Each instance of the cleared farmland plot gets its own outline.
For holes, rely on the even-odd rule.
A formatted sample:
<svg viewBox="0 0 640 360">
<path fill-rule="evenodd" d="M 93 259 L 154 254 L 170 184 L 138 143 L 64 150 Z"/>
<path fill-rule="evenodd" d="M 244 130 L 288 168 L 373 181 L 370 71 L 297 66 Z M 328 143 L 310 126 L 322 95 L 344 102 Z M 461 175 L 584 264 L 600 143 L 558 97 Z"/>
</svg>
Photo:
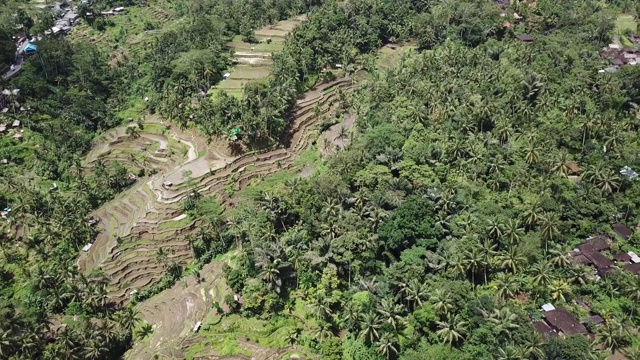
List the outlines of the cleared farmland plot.
<svg viewBox="0 0 640 360">
<path fill-rule="evenodd" d="M 269 25 L 255 31 L 255 35 L 259 42 L 253 44 L 242 41 L 242 36 L 236 36 L 228 44 L 229 47 L 235 50 L 234 62 L 235 66 L 229 70 L 230 76 L 218 84 L 214 89 L 224 90 L 231 95 L 241 97 L 243 88 L 249 81 L 257 81 L 265 78 L 270 74 L 271 68 L 271 54 L 280 52 L 283 49 L 286 35 L 296 26 L 306 19 L 306 16 L 299 16 L 289 20 L 281 21 L 273 25 Z M 209 92 L 214 94 L 218 91 L 214 91 Z"/>
<path fill-rule="evenodd" d="M 223 81 L 219 86 L 220 89 L 228 90 L 235 89 L 240 89 L 240 90 L 251 80 L 241 79 L 233 79 L 229 78 L 229 79 Z"/>
<path fill-rule="evenodd" d="M 229 46 L 239 52 L 246 52 L 269 53 L 278 52 L 282 50 L 284 46 L 284 38 L 271 38 L 271 42 L 269 43 L 266 42 L 267 37 L 256 37 L 262 42 L 255 44 L 247 43 L 242 41 L 242 36 L 236 36 L 230 44 L 229 42 Z"/>
<path fill-rule="evenodd" d="M 241 65 L 237 65 L 234 69 L 230 79 L 248 79 L 252 80 L 264 78 L 268 76 L 270 72 L 271 68 L 268 66 L 255 66 Z"/>
</svg>

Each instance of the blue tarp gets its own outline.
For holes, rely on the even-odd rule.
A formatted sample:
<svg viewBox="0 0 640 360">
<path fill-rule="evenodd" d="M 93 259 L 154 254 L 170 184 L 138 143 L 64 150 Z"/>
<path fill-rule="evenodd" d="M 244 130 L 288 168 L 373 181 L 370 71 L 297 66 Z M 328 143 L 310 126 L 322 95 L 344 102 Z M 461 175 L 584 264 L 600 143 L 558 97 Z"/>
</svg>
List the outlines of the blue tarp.
<svg viewBox="0 0 640 360">
<path fill-rule="evenodd" d="M 30 43 L 24 48 L 25 53 L 26 52 L 34 52 L 38 50 L 38 49 L 37 45 Z"/>
</svg>

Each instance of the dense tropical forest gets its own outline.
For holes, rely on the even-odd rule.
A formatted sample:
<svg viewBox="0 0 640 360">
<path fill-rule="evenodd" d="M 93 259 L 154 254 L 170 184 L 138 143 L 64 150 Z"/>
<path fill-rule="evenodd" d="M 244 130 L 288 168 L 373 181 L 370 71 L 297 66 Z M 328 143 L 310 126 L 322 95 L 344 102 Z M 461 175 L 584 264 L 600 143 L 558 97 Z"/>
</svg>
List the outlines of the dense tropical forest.
<svg viewBox="0 0 640 360">
<path fill-rule="evenodd" d="M 320 359 L 599 359 L 613 356 L 640 359 L 639 325 L 640 279 L 620 264 L 600 273 L 591 265 L 576 265 L 570 252 L 590 236 L 610 234 L 607 255 L 640 251 L 640 235 L 620 236 L 610 226 L 619 222 L 634 230 L 640 218 L 640 183 L 619 170 L 628 167 L 640 172 L 640 66 L 626 65 L 614 72 L 600 71 L 611 64 L 599 52 L 611 42 L 627 40 L 638 29 L 619 30 L 619 14 L 640 18 L 640 5 L 630 0 L 511 1 L 438 0 L 416 1 L 182 1 L 171 3 L 179 20 L 144 45 L 143 50 L 113 59 L 109 48 L 48 36 L 38 41 L 39 51 L 25 62 L 19 75 L 1 82 L 8 91 L 7 111 L 0 122 L 22 121 L 22 138 L 0 135 L 0 202 L 8 210 L 0 221 L 0 359 L 116 359 L 153 330 L 137 314 L 136 304 L 169 287 L 187 273 L 179 264 L 168 266 L 165 285 L 124 305 L 110 301 L 103 271 L 78 272 L 77 254 L 98 235 L 89 214 L 136 182 L 131 170 L 116 161 L 89 165 L 83 160 L 97 135 L 129 121 L 141 123 L 126 130 L 133 139 L 146 116 L 160 116 L 182 129 L 194 128 L 211 141 L 241 127 L 247 150 L 273 148 L 287 140 L 298 98 L 330 78 L 326 70 L 340 64 L 349 76 L 361 78 L 353 92 L 339 94 L 343 114 L 331 124 L 353 114 L 357 125 L 338 136 L 350 139 L 346 147 L 323 159 L 312 175 L 279 182 L 232 206 L 190 191 L 183 208 L 198 221 L 198 230 L 188 235 L 196 269 L 231 250 L 237 260 L 223 268 L 225 284 L 232 290 L 224 299 L 228 314 L 275 323 L 294 317 L 296 326 L 282 338 Z M 223 80 L 235 57 L 226 44 L 237 35 L 249 43 L 257 42 L 253 29 L 304 13 L 308 17 L 287 36 L 282 51 L 273 55 L 272 73 L 266 80 L 247 83 L 240 98 L 221 92 L 209 97 L 201 95 Z M 15 48 L 11 38 L 18 28 L 37 35 L 46 15 L 22 11 L 22 3 L 7 3 L 0 27 L 0 61 L 11 61 Z M 579 319 L 596 313 L 603 322 L 586 325 L 585 335 L 543 336 L 533 329 L 547 302 Z M 384 44 L 415 44 L 415 48 L 385 70 L 376 67 L 375 55 Z M 83 10 L 97 11 L 120 5 L 135 6 L 134 2 L 98 1 Z M 83 19 L 98 31 L 109 31 L 109 22 Z M 214 215 L 201 209 L 212 202 L 218 210 Z M 589 311 L 579 305 L 588 299 Z"/>
</svg>

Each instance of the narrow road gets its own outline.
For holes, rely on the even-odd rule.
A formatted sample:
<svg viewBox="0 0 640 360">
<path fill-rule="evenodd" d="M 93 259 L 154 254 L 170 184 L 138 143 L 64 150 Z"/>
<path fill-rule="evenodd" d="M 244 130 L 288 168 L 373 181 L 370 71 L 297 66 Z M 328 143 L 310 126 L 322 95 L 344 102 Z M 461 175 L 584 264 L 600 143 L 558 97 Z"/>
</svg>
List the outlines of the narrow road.
<svg viewBox="0 0 640 360">
<path fill-rule="evenodd" d="M 2 76 L 3 80 L 7 80 L 8 79 L 19 72 L 21 69 L 24 59 L 21 53 L 23 46 L 21 46 L 21 48 L 16 52 L 15 59 L 15 63 L 12 70 L 10 70 L 3 75 Z M 25 42 L 26 45 L 29 42 Z"/>
</svg>

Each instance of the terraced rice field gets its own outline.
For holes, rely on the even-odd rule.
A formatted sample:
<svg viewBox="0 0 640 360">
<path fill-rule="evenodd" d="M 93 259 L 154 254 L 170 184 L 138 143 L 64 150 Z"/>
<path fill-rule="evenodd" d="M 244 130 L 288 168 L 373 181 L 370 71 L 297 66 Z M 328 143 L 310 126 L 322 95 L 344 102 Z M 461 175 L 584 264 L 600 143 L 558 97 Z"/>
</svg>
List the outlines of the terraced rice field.
<svg viewBox="0 0 640 360">
<path fill-rule="evenodd" d="M 295 18 L 281 21 L 276 24 L 264 27 L 255 31 L 256 38 L 260 41 L 255 44 L 243 42 L 241 36 L 237 36 L 234 40 L 227 45 L 235 50 L 234 67 L 229 70 L 230 77 L 222 82 L 215 88 L 223 90 L 235 96 L 241 96 L 243 87 L 250 81 L 256 81 L 266 78 L 269 74 L 271 70 L 271 55 L 282 50 L 286 35 L 307 18 L 304 16 L 299 16 Z"/>
<path fill-rule="evenodd" d="M 337 91 L 326 91 L 331 88 L 351 89 L 352 79 L 342 78 L 331 83 L 323 85 L 312 91 L 299 101 L 292 129 L 290 146 L 267 151 L 254 152 L 235 157 L 226 152 L 223 146 L 210 145 L 194 130 L 183 132 L 173 129 L 165 135 L 141 133 L 140 138 L 127 146 L 126 125 L 113 130 L 97 140 L 94 151 L 89 154 L 87 162 L 94 162 L 98 159 L 116 159 L 127 162 L 127 157 L 119 156 L 118 147 L 139 146 L 140 142 L 157 143 L 155 151 L 148 156 L 155 161 L 152 166 L 159 172 L 149 178 L 139 179 L 136 184 L 111 202 L 96 210 L 93 215 L 100 219 L 101 232 L 88 252 L 81 255 L 78 264 L 81 270 L 88 272 L 97 267 L 101 267 L 109 282 L 109 296 L 114 302 L 125 303 L 131 291 L 156 283 L 161 277 L 165 269 L 156 259 L 158 249 L 163 248 L 169 255 L 169 260 L 184 264 L 191 260 L 191 249 L 183 237 L 195 229 L 195 223 L 183 217 L 176 221 L 182 214 L 182 203 L 190 189 L 185 185 L 184 172 L 189 170 L 196 190 L 206 196 L 216 194 L 224 204 L 232 200 L 225 191 L 231 178 L 236 179 L 232 184 L 235 189 L 245 188 L 255 179 L 266 177 L 281 171 L 293 168 L 296 155 L 309 148 L 318 134 L 315 130 L 319 121 L 315 116 L 314 108 L 318 105 L 324 114 L 337 110 Z M 145 128 L 158 127 L 157 120 L 150 119 Z M 172 181 L 173 187 L 163 188 L 164 181 Z M 176 150 L 182 146 L 182 151 Z"/>
<path fill-rule="evenodd" d="M 138 53 L 143 47 L 144 42 L 151 39 L 150 34 L 160 30 L 145 31 L 146 26 L 150 24 L 156 28 L 160 28 L 163 25 L 174 19 L 174 14 L 168 5 L 160 2 L 142 6 L 137 6 L 127 7 L 124 14 L 116 15 L 106 18 L 114 24 L 108 27 L 103 31 L 99 31 L 91 27 L 87 24 L 83 22 L 73 27 L 71 31 L 66 37 L 71 41 L 77 43 L 83 43 L 90 42 L 97 45 L 105 49 L 113 49 L 110 59 L 115 60 L 120 58 L 125 54 L 130 55 Z"/>
<path fill-rule="evenodd" d="M 418 48 L 414 45 L 410 44 L 399 45 L 395 44 L 388 44 L 381 48 L 378 54 L 377 65 L 378 70 L 386 70 L 394 67 L 402 58 L 406 54 Z"/>
<path fill-rule="evenodd" d="M 291 141 L 286 147 L 231 156 L 221 141 L 215 141 L 210 144 L 194 130 L 166 129 L 158 118 L 147 119 L 139 138 L 131 139 L 126 133 L 126 126 L 114 129 L 95 140 L 94 149 L 87 156 L 86 165 L 90 166 L 97 161 L 121 161 L 127 167 L 137 166 L 128 155 L 132 149 L 152 159 L 147 166 L 158 172 L 153 176 L 138 179 L 136 184 L 109 203 L 96 210 L 93 215 L 100 220 L 101 232 L 88 252 L 81 254 L 77 264 L 82 272 L 90 272 L 96 268 L 101 268 L 108 282 L 108 297 L 115 302 L 122 304 L 127 303 L 132 291 L 157 283 L 166 269 L 155 259 L 159 248 L 166 251 L 170 260 L 185 265 L 192 260 L 192 252 L 184 236 L 195 230 L 196 224 L 182 212 L 182 202 L 190 190 L 186 185 L 183 173 L 190 170 L 195 189 L 205 196 L 216 196 L 229 207 L 234 201 L 225 191 L 229 183 L 237 190 L 244 189 L 256 179 L 268 177 L 282 171 L 296 169 L 296 156 L 310 148 L 312 143 L 320 136 L 318 129 L 322 119 L 314 114 L 337 114 L 340 110 L 337 91 L 330 90 L 340 88 L 344 92 L 351 91 L 354 82 L 349 78 L 341 78 L 310 91 L 298 103 L 291 131 Z M 174 358 L 182 358 L 191 346 L 202 340 L 191 331 L 196 321 L 202 321 L 211 308 L 212 301 L 221 301 L 228 291 L 220 271 L 223 262 L 214 261 L 202 270 L 203 282 L 189 276 L 170 289 L 140 304 L 138 308 L 144 319 L 154 326 L 154 332 L 150 339 L 132 350 L 131 359 L 150 358 L 157 353 Z M 255 344 L 248 342 L 241 346 L 258 359 L 278 359 L 286 350 L 268 351 Z M 174 185 L 167 189 L 161 185 L 170 178 Z"/>
</svg>

